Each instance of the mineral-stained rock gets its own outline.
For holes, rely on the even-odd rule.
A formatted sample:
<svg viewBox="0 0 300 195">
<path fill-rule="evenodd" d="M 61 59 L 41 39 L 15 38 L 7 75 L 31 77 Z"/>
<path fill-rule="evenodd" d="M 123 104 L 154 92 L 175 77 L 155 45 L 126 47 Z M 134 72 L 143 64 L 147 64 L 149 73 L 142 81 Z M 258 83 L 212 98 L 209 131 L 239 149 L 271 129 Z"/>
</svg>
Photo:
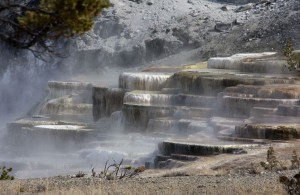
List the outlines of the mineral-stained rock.
<svg viewBox="0 0 300 195">
<path fill-rule="evenodd" d="M 122 110 L 124 94 L 128 91 L 124 89 L 115 88 L 99 87 L 94 87 L 93 90 L 93 98 L 92 96 L 93 102 L 93 116 L 95 121 L 102 117 L 108 117 L 114 112 Z"/>
<path fill-rule="evenodd" d="M 141 72 L 139 73 L 122 73 L 119 78 L 119 87 L 124 89 L 133 90 L 144 90 L 155 91 L 160 90 L 165 87 L 166 80 L 172 75 L 168 73 L 157 73 L 153 72 L 149 73 L 145 72 Z"/>
<path fill-rule="evenodd" d="M 235 132 L 238 137 L 250 138 L 261 139 L 282 140 L 300 139 L 300 125 L 286 124 L 247 124 L 245 125 L 236 127 Z"/>
<path fill-rule="evenodd" d="M 223 153 L 233 153 L 238 152 L 242 150 L 246 147 L 248 147 L 251 145 L 242 145 L 244 144 L 238 145 L 230 145 L 229 143 L 225 144 L 220 144 L 220 142 L 215 144 L 205 144 L 189 142 L 188 140 L 186 141 L 165 141 L 160 144 L 159 147 L 160 152 L 165 155 L 177 154 L 198 155 L 213 155 Z"/>
<path fill-rule="evenodd" d="M 300 114 L 300 106 L 298 105 L 279 105 L 277 108 L 276 113 L 277 115 L 290 116 L 298 116 L 299 118 Z"/>
</svg>

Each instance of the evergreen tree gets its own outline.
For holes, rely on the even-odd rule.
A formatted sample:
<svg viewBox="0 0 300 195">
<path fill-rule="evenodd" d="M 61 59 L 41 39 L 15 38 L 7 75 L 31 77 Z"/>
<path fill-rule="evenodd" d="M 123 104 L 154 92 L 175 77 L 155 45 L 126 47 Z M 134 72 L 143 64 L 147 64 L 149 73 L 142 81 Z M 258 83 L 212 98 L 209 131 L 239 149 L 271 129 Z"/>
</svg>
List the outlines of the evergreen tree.
<svg viewBox="0 0 300 195">
<path fill-rule="evenodd" d="M 106 8 L 110 6 L 109 0 L 32 0 L 28 1 L 6 0 L 0 2 L 0 39 L 17 48 L 24 49 L 28 49 L 32 51 L 36 54 L 39 54 L 44 52 L 55 53 L 55 48 L 54 46 L 57 40 L 66 39 L 81 35 L 92 28 L 94 18 L 98 16 L 103 8 Z"/>
</svg>

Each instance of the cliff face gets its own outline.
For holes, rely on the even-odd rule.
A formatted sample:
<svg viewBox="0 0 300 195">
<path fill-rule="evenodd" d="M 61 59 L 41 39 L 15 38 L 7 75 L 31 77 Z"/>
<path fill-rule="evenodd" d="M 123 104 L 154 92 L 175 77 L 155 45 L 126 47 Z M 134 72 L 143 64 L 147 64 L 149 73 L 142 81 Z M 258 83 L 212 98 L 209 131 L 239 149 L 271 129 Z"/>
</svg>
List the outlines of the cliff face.
<svg viewBox="0 0 300 195">
<path fill-rule="evenodd" d="M 77 51 L 73 57 L 77 69 L 81 71 L 87 69 L 100 70 L 105 66 L 117 66 L 130 67 L 142 64 L 146 64 L 152 61 L 165 58 L 178 53 L 189 51 L 185 56 L 177 57 L 174 61 L 178 63 L 185 63 L 218 55 L 227 55 L 239 52 L 246 52 L 272 50 L 280 50 L 283 44 L 287 39 L 291 39 L 298 45 L 299 35 L 297 32 L 300 28 L 298 23 L 299 19 L 299 2 L 292 0 L 287 1 L 279 0 L 262 1 L 252 0 L 239 0 L 199 1 L 192 0 L 186 1 L 172 1 L 170 0 L 158 1 L 151 0 L 147 1 L 138 1 L 128 0 L 118 1 L 112 0 L 112 7 L 105 11 L 101 17 L 96 20 L 94 29 L 82 38 L 76 41 Z"/>
<path fill-rule="evenodd" d="M 103 12 L 101 17 L 96 19 L 94 28 L 84 36 L 73 41 L 73 45 L 67 48 L 71 48 L 70 57 L 59 60 L 60 67 L 67 66 L 69 72 L 77 73 L 95 71 L 101 72 L 106 67 L 132 67 L 159 60 L 159 63 L 168 64 L 168 60 L 173 64 L 187 63 L 207 59 L 212 56 L 221 55 L 228 55 L 240 52 L 250 52 L 272 50 L 280 50 L 287 39 L 292 39 L 295 45 L 299 45 L 300 16 L 300 2 L 296 0 L 270 0 L 266 1 L 252 0 L 205 0 L 201 1 L 191 0 L 182 1 L 164 0 L 160 1 L 154 0 L 111 0 L 112 6 Z M 1 61 L 0 74 L 4 73 L 9 64 L 19 65 L 27 61 L 26 54 L 21 53 L 9 58 L 9 62 Z M 175 57 L 169 58 L 175 54 L 180 54 Z"/>
</svg>

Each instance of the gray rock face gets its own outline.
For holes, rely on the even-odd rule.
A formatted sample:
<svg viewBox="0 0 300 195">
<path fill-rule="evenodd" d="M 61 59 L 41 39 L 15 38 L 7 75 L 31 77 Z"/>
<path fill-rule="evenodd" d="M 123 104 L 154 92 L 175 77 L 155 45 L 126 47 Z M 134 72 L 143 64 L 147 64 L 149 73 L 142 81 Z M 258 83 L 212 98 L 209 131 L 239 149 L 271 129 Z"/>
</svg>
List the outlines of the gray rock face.
<svg viewBox="0 0 300 195">
<path fill-rule="evenodd" d="M 262 51 L 264 47 L 269 48 L 281 48 L 284 41 L 288 36 L 296 41 L 297 36 L 296 30 L 300 28 L 296 21 L 300 14 L 296 11 L 291 15 L 287 17 L 287 13 L 291 10 L 295 10 L 300 3 L 294 0 L 286 2 L 281 1 L 271 2 L 267 2 L 255 0 L 234 0 L 204 1 L 173 1 L 169 0 L 157 1 L 125 0 L 120 1 L 112 0 L 112 7 L 104 11 L 100 17 L 96 20 L 95 25 L 92 31 L 82 38 L 77 40 L 75 44 L 78 51 L 71 57 L 75 65 L 74 70 L 78 72 L 87 69 L 100 70 L 107 66 L 117 66 L 130 67 L 156 61 L 155 64 L 167 62 L 157 61 L 167 57 L 167 61 L 170 61 L 176 57 L 168 58 L 176 53 L 180 56 L 172 61 L 178 64 L 184 60 L 177 60 L 185 58 L 185 63 L 207 58 L 221 54 L 231 54 L 243 51 L 248 52 L 257 51 Z M 180 53 L 184 51 L 191 51 L 183 57 Z M 220 11 L 221 6 L 226 6 L 226 11 Z M 235 13 L 235 9 L 240 11 Z"/>
<path fill-rule="evenodd" d="M 207 32 L 213 28 L 217 21 L 221 23 L 231 23 L 240 14 L 236 14 L 231 11 L 218 14 L 212 12 L 213 9 L 220 9 L 220 4 L 215 2 L 183 1 L 173 1 L 169 0 L 159 1 L 141 1 L 137 0 L 127 1 L 129 0 L 118 1 L 112 0 L 112 7 L 104 11 L 101 17 L 97 19 L 94 29 L 81 39 L 77 40 L 76 44 L 79 51 L 73 56 L 76 63 L 76 67 L 83 67 L 86 62 L 90 68 L 111 65 L 131 66 L 141 64 L 169 56 L 187 49 L 194 49 L 200 46 L 204 40 Z M 228 5 L 228 9 L 233 10 L 236 6 Z"/>
<path fill-rule="evenodd" d="M 261 1 L 259 0 L 216 0 L 217 2 L 226 3 L 242 4 L 253 3 L 257 3 Z"/>
<path fill-rule="evenodd" d="M 139 4 L 143 2 L 142 0 L 128 0 Z"/>
</svg>

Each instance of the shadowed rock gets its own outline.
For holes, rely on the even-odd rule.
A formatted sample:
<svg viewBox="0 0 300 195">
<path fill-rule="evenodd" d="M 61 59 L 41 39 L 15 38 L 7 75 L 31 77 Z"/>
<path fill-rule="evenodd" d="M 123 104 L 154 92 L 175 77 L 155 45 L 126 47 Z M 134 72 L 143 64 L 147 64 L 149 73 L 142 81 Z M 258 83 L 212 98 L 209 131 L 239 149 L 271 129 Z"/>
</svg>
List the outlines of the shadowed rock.
<svg viewBox="0 0 300 195">
<path fill-rule="evenodd" d="M 237 153 L 241 152 L 244 148 L 251 146 L 249 145 L 242 145 L 244 144 L 238 145 L 232 145 L 228 143 L 226 144 L 220 144 L 220 142 L 215 144 L 209 144 L 195 143 L 192 141 L 164 141 L 159 145 L 159 149 L 162 154 L 167 155 L 176 154 L 197 155 L 214 155 L 222 153 Z"/>
<path fill-rule="evenodd" d="M 265 139 L 278 140 L 284 140 L 299 139 L 300 137 L 300 125 L 284 124 L 247 124 L 243 126 L 237 126 L 235 130 L 235 134 L 239 137 L 246 138 Z"/>
</svg>

